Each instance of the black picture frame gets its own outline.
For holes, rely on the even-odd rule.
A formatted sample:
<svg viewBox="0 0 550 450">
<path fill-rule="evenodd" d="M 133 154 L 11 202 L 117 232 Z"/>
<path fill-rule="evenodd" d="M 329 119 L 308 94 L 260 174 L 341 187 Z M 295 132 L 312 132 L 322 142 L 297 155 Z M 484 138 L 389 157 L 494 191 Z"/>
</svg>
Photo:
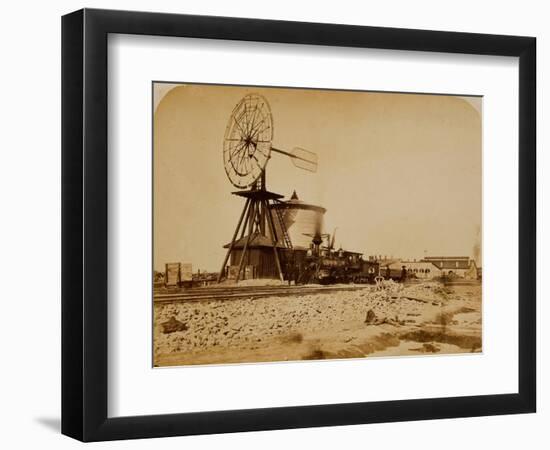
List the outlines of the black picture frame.
<svg viewBox="0 0 550 450">
<path fill-rule="evenodd" d="M 232 432 L 479 416 L 536 412 L 536 55 L 536 38 L 530 37 L 446 32 L 234 18 L 84 9 L 62 17 L 62 433 L 83 441 L 91 441 Z M 107 414 L 108 385 L 107 366 L 107 193 L 107 38 L 109 33 L 248 41 L 489 55 L 515 56 L 519 58 L 519 293 L 519 384 L 517 393 L 460 397 L 303 406 L 109 418 Z"/>
</svg>

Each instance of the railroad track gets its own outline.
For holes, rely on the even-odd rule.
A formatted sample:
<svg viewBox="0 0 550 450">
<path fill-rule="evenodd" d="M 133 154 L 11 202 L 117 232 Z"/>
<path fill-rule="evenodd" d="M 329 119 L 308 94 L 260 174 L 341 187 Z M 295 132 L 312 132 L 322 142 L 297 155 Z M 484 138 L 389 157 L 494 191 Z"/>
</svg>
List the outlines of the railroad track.
<svg viewBox="0 0 550 450">
<path fill-rule="evenodd" d="M 349 291 L 362 290 L 370 287 L 368 285 L 356 286 L 340 286 L 268 286 L 218 287 L 194 288 L 172 293 L 158 293 L 154 294 L 154 303 L 192 302 L 206 300 L 233 300 L 243 298 L 256 298 L 268 296 L 297 296 L 318 293 L 328 293 L 338 291 Z"/>
</svg>

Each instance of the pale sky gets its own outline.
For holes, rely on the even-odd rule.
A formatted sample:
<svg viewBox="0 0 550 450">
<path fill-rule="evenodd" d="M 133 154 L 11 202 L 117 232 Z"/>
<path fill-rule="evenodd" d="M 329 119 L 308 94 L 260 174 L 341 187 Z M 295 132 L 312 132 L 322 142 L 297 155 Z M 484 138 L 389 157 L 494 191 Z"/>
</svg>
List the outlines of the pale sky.
<svg viewBox="0 0 550 450">
<path fill-rule="evenodd" d="M 224 244 L 230 241 L 244 204 L 242 198 L 230 194 L 235 190 L 224 173 L 222 152 L 225 127 L 234 107 L 246 93 L 261 93 L 270 104 L 274 123 L 274 147 L 289 150 L 296 146 L 317 153 L 319 164 L 317 173 L 305 172 L 293 166 L 288 157 L 273 153 L 267 167 L 267 184 L 269 190 L 289 196 L 296 190 L 301 200 L 326 207 L 325 231 L 330 232 L 338 226 L 336 244 L 353 251 L 407 258 L 423 258 L 425 250 L 428 255 L 475 256 L 474 246 L 481 243 L 481 98 L 432 95 L 196 85 L 171 85 L 155 83 L 154 95 L 154 267 L 162 271 L 166 262 L 192 262 L 194 270 L 219 271 L 225 253 Z"/>
</svg>

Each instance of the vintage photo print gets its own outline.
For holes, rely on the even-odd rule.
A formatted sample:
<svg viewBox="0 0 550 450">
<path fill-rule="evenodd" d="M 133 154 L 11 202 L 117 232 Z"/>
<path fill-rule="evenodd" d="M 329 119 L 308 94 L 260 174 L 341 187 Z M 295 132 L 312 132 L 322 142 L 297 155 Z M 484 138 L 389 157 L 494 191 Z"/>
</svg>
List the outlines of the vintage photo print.
<svg viewBox="0 0 550 450">
<path fill-rule="evenodd" d="M 482 352 L 482 98 L 478 96 L 380 92 L 153 82 L 153 363 L 154 367 L 281 361 L 320 360 Z"/>
</svg>

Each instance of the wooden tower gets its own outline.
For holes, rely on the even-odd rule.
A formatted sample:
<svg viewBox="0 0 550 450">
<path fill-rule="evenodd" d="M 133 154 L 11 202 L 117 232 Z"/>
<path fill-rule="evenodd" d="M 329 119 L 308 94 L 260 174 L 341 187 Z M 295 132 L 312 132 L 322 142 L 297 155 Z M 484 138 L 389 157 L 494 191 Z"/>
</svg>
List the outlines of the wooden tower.
<svg viewBox="0 0 550 450">
<path fill-rule="evenodd" d="M 265 187 L 265 171 L 260 179 L 251 189 L 231 193 L 245 199 L 245 203 L 220 271 L 218 282 L 225 276 L 226 266 L 235 247 L 237 241 L 245 240 L 240 255 L 236 282 L 240 277 L 250 252 L 250 245 L 255 236 L 260 236 L 270 240 L 278 276 L 282 282 L 284 278 L 280 240 L 284 241 L 284 249 L 292 249 L 292 245 L 282 216 L 279 210 L 270 208 L 270 204 L 283 198 L 283 195 L 268 191 Z M 274 214 L 279 224 L 279 229 L 283 236 L 278 236 L 274 220 Z"/>
</svg>

